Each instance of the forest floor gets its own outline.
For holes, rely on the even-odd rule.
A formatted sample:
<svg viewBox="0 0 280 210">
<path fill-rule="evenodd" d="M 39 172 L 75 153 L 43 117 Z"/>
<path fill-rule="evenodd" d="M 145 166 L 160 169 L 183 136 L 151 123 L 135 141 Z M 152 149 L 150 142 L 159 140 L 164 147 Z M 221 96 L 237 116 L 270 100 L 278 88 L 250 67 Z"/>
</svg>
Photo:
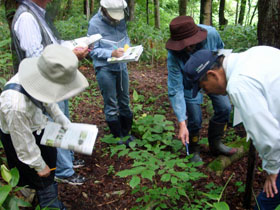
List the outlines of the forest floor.
<svg viewBox="0 0 280 210">
<path fill-rule="evenodd" d="M 59 194 L 60 198 L 68 209 L 73 210 L 79 209 L 84 210 L 92 210 L 96 209 L 101 210 L 128 210 L 137 205 L 136 201 L 137 197 L 131 193 L 132 191 L 128 183 L 128 179 L 119 177 L 115 175 L 118 171 L 128 168 L 131 164 L 130 159 L 126 156 L 119 158 L 117 155 L 111 156 L 109 152 L 104 152 L 108 145 L 100 141 L 103 136 L 109 133 L 104 117 L 103 108 L 103 101 L 97 86 L 96 82 L 95 85 L 96 90 L 91 89 L 89 95 L 95 97 L 90 97 L 86 100 L 80 100 L 72 112 L 72 121 L 95 124 L 98 126 L 99 130 L 98 138 L 91 156 L 76 154 L 76 158 L 83 158 L 86 162 L 86 166 L 75 170 L 78 173 L 88 178 L 86 183 L 80 186 L 74 186 L 66 184 L 59 184 Z M 175 116 L 169 103 L 167 92 L 167 75 L 166 62 L 151 66 L 147 66 L 143 64 L 135 64 L 129 65 L 130 83 L 130 95 L 132 99 L 134 89 L 146 99 L 152 96 L 161 96 L 153 104 L 154 107 L 149 114 L 155 114 L 156 110 L 165 109 L 165 117 L 176 125 L 175 132 L 177 136 L 178 130 Z M 201 154 L 204 162 L 203 166 L 199 170 L 208 176 L 197 183 L 194 183 L 193 187 L 200 191 L 206 184 L 212 182 L 219 186 L 224 186 L 231 175 L 234 174 L 223 194 L 222 200 L 227 202 L 232 210 L 242 210 L 244 192 L 238 192 L 238 188 L 234 183 L 239 182 L 246 183 L 247 165 L 247 158 L 246 156 L 231 165 L 219 176 L 212 172 L 208 172 L 205 168 L 214 158 L 209 153 L 207 146 L 202 146 Z M 258 194 L 262 187 L 264 182 L 264 173 L 257 169 L 255 171 L 255 178 L 253 184 L 255 194 Z M 81 70 L 87 78 L 91 81 L 96 81 L 95 76 L 94 71 L 91 67 L 81 66 Z M 201 137 L 207 137 L 207 132 L 209 116 L 203 108 L 204 121 Z M 254 199 L 252 195 L 252 207 L 255 203 Z M 260 160 L 258 159 L 258 166 L 260 166 Z"/>
</svg>

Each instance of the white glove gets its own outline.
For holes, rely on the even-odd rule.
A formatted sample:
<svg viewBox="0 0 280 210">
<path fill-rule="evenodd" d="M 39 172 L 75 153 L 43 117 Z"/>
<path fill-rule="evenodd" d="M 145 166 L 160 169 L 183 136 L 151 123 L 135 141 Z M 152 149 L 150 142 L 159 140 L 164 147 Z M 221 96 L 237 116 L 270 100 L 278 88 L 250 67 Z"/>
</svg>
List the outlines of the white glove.
<svg viewBox="0 0 280 210">
<path fill-rule="evenodd" d="M 54 117 L 54 122 L 55 122 L 61 125 L 62 127 L 63 128 L 67 130 L 69 125 L 71 122 L 64 114 L 61 114 Z"/>
</svg>

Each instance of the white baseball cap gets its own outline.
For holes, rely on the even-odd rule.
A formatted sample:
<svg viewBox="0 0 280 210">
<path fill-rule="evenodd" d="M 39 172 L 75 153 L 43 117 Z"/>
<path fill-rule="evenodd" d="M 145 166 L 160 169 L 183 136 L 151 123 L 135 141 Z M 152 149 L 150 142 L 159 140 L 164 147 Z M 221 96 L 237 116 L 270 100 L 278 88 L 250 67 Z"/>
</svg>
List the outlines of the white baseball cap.
<svg viewBox="0 0 280 210">
<path fill-rule="evenodd" d="M 127 6 L 127 4 L 125 0 L 101 0 L 100 3 L 100 5 L 106 9 L 108 13 L 113 19 L 118 20 L 122 20 L 124 17 L 124 10 Z"/>
</svg>

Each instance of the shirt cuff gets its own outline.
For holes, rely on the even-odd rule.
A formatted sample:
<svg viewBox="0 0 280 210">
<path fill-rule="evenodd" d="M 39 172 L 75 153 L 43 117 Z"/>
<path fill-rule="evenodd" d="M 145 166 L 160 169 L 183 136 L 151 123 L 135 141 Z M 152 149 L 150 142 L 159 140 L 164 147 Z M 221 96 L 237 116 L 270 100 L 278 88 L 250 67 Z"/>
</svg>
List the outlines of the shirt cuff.
<svg viewBox="0 0 280 210">
<path fill-rule="evenodd" d="M 33 168 L 38 172 L 39 172 L 43 170 L 44 168 L 45 170 L 46 164 L 44 160 L 42 160 L 40 166 Z"/>
</svg>

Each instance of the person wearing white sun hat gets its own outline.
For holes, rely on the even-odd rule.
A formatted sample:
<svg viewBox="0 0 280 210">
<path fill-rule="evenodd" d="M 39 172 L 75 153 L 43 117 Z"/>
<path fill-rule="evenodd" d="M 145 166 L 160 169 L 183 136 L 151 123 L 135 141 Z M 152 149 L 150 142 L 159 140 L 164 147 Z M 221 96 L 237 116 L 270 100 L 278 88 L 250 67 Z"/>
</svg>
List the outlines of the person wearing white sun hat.
<svg viewBox="0 0 280 210">
<path fill-rule="evenodd" d="M 111 133 L 116 138 L 120 138 L 119 144 L 125 143 L 128 146 L 130 142 L 135 138 L 128 133 L 130 132 L 133 120 L 133 115 L 129 105 L 129 80 L 127 67 L 127 63 L 119 63 L 111 64 L 107 62 L 107 59 L 111 57 L 121 57 L 124 53 L 124 45 L 130 45 L 130 41 L 126 29 L 126 14 L 127 4 L 125 0 L 100 0 L 100 8 L 97 14 L 93 16 L 89 22 L 88 35 L 96 34 L 98 33 L 102 35 L 102 38 L 99 42 L 95 43 L 93 50 L 89 54 L 92 59 L 99 87 L 101 91 L 104 101 L 104 108 L 105 118 Z M 125 142 L 121 139 L 127 139 Z"/>
<path fill-rule="evenodd" d="M 63 43 L 52 21 L 53 17 L 48 12 L 46 8 L 53 0 L 17 0 L 20 4 L 13 18 L 11 29 L 12 47 L 13 54 L 14 72 L 17 72 L 18 64 L 25 58 L 36 57 L 40 56 L 44 48 L 50 44 L 61 44 Z M 85 161 L 80 159 L 75 159 L 73 151 L 57 148 L 57 165 L 55 175 L 56 180 L 62 182 L 74 185 L 83 184 L 86 178 L 75 172 L 74 168 L 77 168 L 85 165 Z M 88 54 L 88 47 L 76 47 L 73 51 L 79 59 L 83 59 Z M 58 102 L 59 106 L 66 116 L 69 118 L 68 100 Z"/>
<path fill-rule="evenodd" d="M 28 186 L 36 190 L 36 194 L 41 208 L 47 207 L 52 207 L 62 209 L 66 209 L 57 197 L 57 185 L 54 181 L 54 171 L 49 170 L 56 167 L 56 148 L 40 145 L 40 141 L 48 118 L 43 112 L 47 112 L 56 122 L 67 128 L 70 121 L 59 108 L 57 102 L 64 100 L 76 95 L 85 89 L 88 85 L 87 79 L 78 71 L 78 60 L 75 54 L 69 49 L 55 44 L 46 47 L 40 57 L 36 58 L 27 58 L 22 61 L 19 66 L 19 72 L 10 79 L 5 86 L 0 98 L 0 134 L 8 163 L 10 169 L 16 167 L 19 171 L 20 177 L 19 186 Z"/>
</svg>

